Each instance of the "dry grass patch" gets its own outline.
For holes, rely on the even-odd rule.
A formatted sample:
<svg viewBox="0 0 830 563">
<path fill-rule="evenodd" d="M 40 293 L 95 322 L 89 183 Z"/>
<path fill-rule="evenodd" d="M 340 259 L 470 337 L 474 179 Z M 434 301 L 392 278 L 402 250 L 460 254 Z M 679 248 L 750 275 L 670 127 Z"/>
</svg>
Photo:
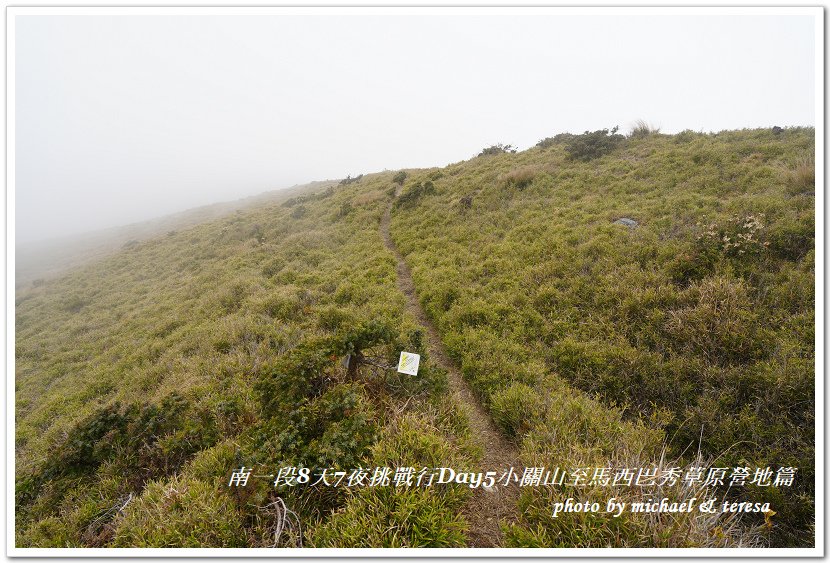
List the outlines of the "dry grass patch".
<svg viewBox="0 0 830 563">
<path fill-rule="evenodd" d="M 794 167 L 787 172 L 786 178 L 790 194 L 810 193 L 814 194 L 815 190 L 815 165 L 814 158 L 810 157 L 799 160 Z"/>
<path fill-rule="evenodd" d="M 524 166 L 512 170 L 502 175 L 499 179 L 499 185 L 504 188 L 515 187 L 519 189 L 523 189 L 531 184 L 541 171 L 541 167 L 537 166 Z"/>
</svg>

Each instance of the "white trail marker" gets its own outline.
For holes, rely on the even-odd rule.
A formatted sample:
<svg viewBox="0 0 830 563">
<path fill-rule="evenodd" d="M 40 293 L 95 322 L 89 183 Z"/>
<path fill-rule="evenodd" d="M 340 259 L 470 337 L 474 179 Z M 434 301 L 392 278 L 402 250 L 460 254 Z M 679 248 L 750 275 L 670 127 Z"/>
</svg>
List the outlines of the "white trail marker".
<svg viewBox="0 0 830 563">
<path fill-rule="evenodd" d="M 417 375 L 420 359 L 420 355 L 403 351 L 402 350 L 397 369 L 398 372 L 411 375 Z"/>
</svg>

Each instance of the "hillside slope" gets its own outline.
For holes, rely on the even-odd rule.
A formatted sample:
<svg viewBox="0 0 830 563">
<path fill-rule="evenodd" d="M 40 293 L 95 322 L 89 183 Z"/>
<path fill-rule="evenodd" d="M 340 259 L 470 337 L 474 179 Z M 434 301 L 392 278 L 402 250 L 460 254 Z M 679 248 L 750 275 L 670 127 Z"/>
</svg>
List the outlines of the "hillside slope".
<svg viewBox="0 0 830 563">
<path fill-rule="evenodd" d="M 649 451 L 631 452 L 607 429 L 581 442 L 578 453 L 551 437 L 576 433 L 573 417 L 582 417 L 590 427 L 616 404 L 627 418 L 663 432 L 670 458 L 698 451 L 716 467 L 797 467 L 800 473 L 792 492 L 763 486 L 732 489 L 730 496 L 771 501 L 778 513 L 772 535 L 773 545 L 812 543 L 814 460 L 814 216 L 813 129 L 788 129 L 779 134 L 769 130 L 725 132 L 718 134 L 647 135 L 622 141 L 605 156 L 587 161 L 569 158 L 569 150 L 583 156 L 586 146 L 567 136 L 521 153 L 485 156 L 420 177 L 434 193 L 397 209 L 391 231 L 412 270 L 423 304 L 443 334 L 446 347 L 507 432 L 520 434 L 524 456 L 550 467 L 572 458 L 575 464 L 594 466 L 658 455 L 659 441 Z M 528 496 L 525 526 L 516 530 L 515 543 L 561 544 L 555 532 L 570 525 L 545 513 L 550 502 Z M 590 542 L 612 542 L 614 529 L 604 529 Z M 565 388 L 582 390 L 578 399 L 565 399 Z M 620 218 L 635 219 L 636 228 L 614 223 Z M 596 396 L 600 403 L 585 407 L 586 396 Z M 604 146 L 588 134 L 589 148 Z"/>
<path fill-rule="evenodd" d="M 769 501 L 777 514 L 616 518 L 575 512 L 551 518 L 551 503 L 568 497 L 605 502 L 610 495 L 635 501 L 647 493 L 635 488 L 619 491 L 592 485 L 523 488 L 519 499 L 506 495 L 496 544 L 512 546 L 651 546 L 813 545 L 814 263 L 813 129 L 790 128 L 779 134 L 765 130 L 600 139 L 601 153 L 582 160 L 586 136 L 560 136 L 516 155 L 499 150 L 440 169 L 375 174 L 159 237 L 16 294 L 16 533 L 18 546 L 308 546 L 485 546 L 474 511 L 484 493 L 463 485 L 432 487 L 274 486 L 270 476 L 283 466 L 350 469 L 375 466 L 448 467 L 484 470 L 489 456 L 466 398 L 431 357 L 435 337 L 399 288 L 399 263 L 381 235 L 381 220 L 391 208 L 390 236 L 411 271 L 416 296 L 453 364 L 527 466 L 578 468 L 706 465 L 798 468 L 792 488 L 751 486 L 713 491 L 730 498 Z M 423 354 L 418 377 L 392 370 L 401 349 Z M 277 498 L 298 515 L 298 524 L 274 537 L 281 514 Z M 229 475 L 241 466 L 255 469 L 247 487 L 228 487 Z M 667 486 L 660 492 L 677 498 L 690 491 Z M 613 223 L 621 216 L 635 219 L 636 228 Z"/>
<path fill-rule="evenodd" d="M 206 205 L 154 219 L 133 224 L 54 239 L 17 243 L 15 259 L 15 287 L 20 290 L 30 283 L 41 283 L 47 278 L 55 277 L 77 266 L 99 260 L 124 248 L 173 231 L 220 218 L 237 211 L 278 202 L 309 192 L 318 191 L 336 183 L 331 181 L 320 181 L 284 189 L 271 191 L 237 200 Z"/>
</svg>

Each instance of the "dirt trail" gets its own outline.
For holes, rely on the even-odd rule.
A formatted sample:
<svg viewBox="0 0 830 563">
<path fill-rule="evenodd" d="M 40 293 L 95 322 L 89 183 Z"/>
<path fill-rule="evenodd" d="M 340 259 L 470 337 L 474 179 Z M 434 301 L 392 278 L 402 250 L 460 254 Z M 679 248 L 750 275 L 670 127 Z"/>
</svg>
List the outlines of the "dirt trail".
<svg viewBox="0 0 830 563">
<path fill-rule="evenodd" d="M 399 289 L 407 296 L 407 308 L 426 330 L 428 348 L 431 360 L 448 372 L 450 387 L 460 397 L 467 414 L 473 436 L 483 451 L 479 471 L 498 471 L 498 478 L 511 467 L 521 476 L 521 470 L 518 448 L 502 435 L 447 355 L 438 332 L 419 303 L 409 268 L 390 236 L 391 203 L 382 218 L 380 229 L 385 245 L 394 255 L 397 261 L 397 281 Z M 497 547 L 502 545 L 502 534 L 499 527 L 499 520 L 514 521 L 517 509 L 518 487 L 514 483 L 506 487 L 498 483 L 490 492 L 482 487 L 474 490 L 473 497 L 465 509 L 465 516 L 469 524 L 468 535 L 471 547 Z"/>
</svg>

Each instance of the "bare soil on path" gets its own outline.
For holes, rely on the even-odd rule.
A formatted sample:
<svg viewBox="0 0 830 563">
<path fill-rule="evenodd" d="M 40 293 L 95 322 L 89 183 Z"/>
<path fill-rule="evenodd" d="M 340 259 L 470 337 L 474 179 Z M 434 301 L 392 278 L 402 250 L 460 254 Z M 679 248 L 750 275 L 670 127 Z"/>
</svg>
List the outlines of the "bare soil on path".
<svg viewBox="0 0 830 563">
<path fill-rule="evenodd" d="M 522 470 L 518 448 L 497 429 L 489 415 L 462 377 L 458 369 L 449 358 L 443 346 L 439 333 L 419 303 L 409 267 L 395 245 L 390 234 L 391 202 L 381 221 L 380 230 L 385 245 L 397 259 L 397 285 L 407 299 L 407 309 L 426 330 L 427 346 L 432 361 L 447 371 L 451 390 L 459 396 L 466 412 L 474 439 L 482 449 L 482 455 L 480 471 L 497 471 L 497 479 L 512 467 L 520 478 Z M 468 535 L 470 547 L 498 547 L 502 545 L 502 535 L 499 521 L 513 522 L 516 517 L 518 494 L 518 485 L 512 481 L 508 486 L 498 483 L 490 490 L 481 487 L 474 489 L 472 498 L 463 512 L 469 525 Z"/>
</svg>

